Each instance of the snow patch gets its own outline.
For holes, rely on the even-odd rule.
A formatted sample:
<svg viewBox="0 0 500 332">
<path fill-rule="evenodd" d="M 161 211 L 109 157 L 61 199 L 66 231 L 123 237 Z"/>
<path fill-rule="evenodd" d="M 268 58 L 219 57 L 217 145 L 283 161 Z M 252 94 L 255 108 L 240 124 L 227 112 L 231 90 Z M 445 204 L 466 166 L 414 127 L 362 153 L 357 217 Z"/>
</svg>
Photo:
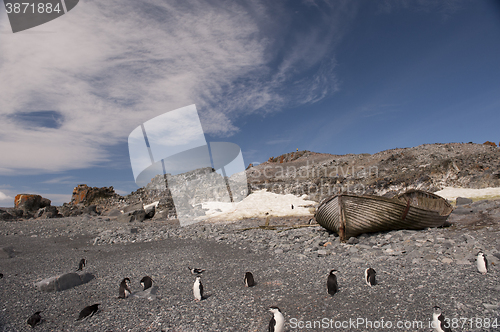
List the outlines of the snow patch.
<svg viewBox="0 0 500 332">
<path fill-rule="evenodd" d="M 303 195 L 299 197 L 292 194 L 288 194 L 284 195 L 267 192 L 267 188 L 259 191 L 254 192 L 241 201 L 236 203 L 218 202 L 208 202 L 202 203 L 202 207 L 205 211 L 207 217 L 212 220 L 237 220 L 247 218 L 264 218 L 268 216 L 276 217 L 293 216 L 312 216 L 311 208 L 315 207 L 318 203 L 314 201 L 306 200 L 307 195 Z"/>
<path fill-rule="evenodd" d="M 458 197 L 470 198 L 471 199 L 480 197 L 484 198 L 491 197 L 500 196 L 500 188 L 494 188 L 472 189 L 464 188 L 444 187 L 446 188 L 434 193 L 446 199 L 454 200 Z"/>
</svg>

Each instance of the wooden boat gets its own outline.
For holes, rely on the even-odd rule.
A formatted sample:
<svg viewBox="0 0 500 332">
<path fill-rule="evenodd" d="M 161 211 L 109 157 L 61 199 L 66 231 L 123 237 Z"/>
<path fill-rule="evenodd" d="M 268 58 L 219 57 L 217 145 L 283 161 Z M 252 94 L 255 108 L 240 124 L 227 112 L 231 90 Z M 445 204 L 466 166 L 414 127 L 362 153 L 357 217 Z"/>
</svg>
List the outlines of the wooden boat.
<svg viewBox="0 0 500 332">
<path fill-rule="evenodd" d="M 405 229 L 415 230 L 443 226 L 453 209 L 451 205 L 443 198 L 431 193 L 418 190 L 410 190 L 393 198 L 369 195 L 338 194 L 323 200 L 318 207 L 315 216 L 316 221 L 325 228 L 338 234 L 342 242 L 347 241 L 350 237 L 357 236 L 363 233 Z"/>
</svg>

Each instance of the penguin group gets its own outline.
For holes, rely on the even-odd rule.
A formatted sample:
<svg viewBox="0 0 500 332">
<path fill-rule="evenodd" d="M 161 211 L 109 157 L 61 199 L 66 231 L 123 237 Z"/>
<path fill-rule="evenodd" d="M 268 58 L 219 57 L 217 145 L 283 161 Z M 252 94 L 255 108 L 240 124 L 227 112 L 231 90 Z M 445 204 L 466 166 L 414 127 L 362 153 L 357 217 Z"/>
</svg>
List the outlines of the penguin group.
<svg viewBox="0 0 500 332">
<path fill-rule="evenodd" d="M 276 306 L 272 306 L 268 308 L 272 315 L 268 327 L 268 332 L 284 332 L 285 319 L 281 310 Z M 191 274 L 196 276 L 192 289 L 195 302 L 201 302 L 204 298 L 204 287 L 201 281 L 201 277 L 206 269 L 188 267 Z M 439 306 L 433 306 L 432 325 L 435 332 L 451 332 L 451 328 L 444 317 L 442 310 Z M 339 288 L 336 274 L 340 272 L 335 269 L 331 269 L 327 277 L 327 292 L 330 296 L 334 296 L 339 290 Z M 76 321 L 79 321 L 90 318 L 99 311 L 100 302 L 92 305 L 87 306 L 81 310 Z M 119 299 L 127 299 L 132 293 L 130 286 L 130 279 L 126 277 L 122 279 L 119 285 Z M 484 275 L 488 273 L 488 261 L 484 253 L 481 251 L 477 254 L 476 261 L 476 265 L 478 272 Z M 370 287 L 377 285 L 376 276 L 376 272 L 373 268 L 369 267 L 364 270 L 364 282 Z M 41 311 L 37 311 L 28 318 L 27 324 L 33 328 L 42 323 Z M 244 276 L 244 283 L 245 287 L 253 287 L 256 285 L 254 277 L 252 273 L 247 271 Z M 145 276 L 139 281 L 144 291 L 152 288 L 153 280 L 150 276 Z M 78 264 L 78 271 L 82 271 L 88 262 L 83 257 Z M 4 274 L 0 274 L 1 279 Z"/>
</svg>

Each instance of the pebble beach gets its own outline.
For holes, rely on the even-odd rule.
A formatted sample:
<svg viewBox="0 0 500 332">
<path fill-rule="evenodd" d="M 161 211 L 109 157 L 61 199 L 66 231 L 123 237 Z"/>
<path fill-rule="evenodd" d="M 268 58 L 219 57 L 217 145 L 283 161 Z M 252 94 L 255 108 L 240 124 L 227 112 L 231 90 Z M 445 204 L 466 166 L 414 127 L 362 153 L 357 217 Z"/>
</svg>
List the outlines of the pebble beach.
<svg viewBox="0 0 500 332">
<path fill-rule="evenodd" d="M 500 200 L 484 200 L 456 208 L 450 217 L 451 227 L 415 231 L 403 230 L 361 235 L 341 244 L 338 236 L 317 225 L 307 225 L 309 217 L 269 217 L 269 224 L 276 229 L 259 228 L 267 221 L 260 218 L 246 219 L 230 223 L 199 223 L 184 228 L 171 221 L 160 221 L 121 223 L 110 217 L 88 215 L 48 220 L 23 220 L 4 223 L 1 229 L 0 271 L 4 276 L 0 281 L 0 331 L 27 331 L 32 329 L 25 322 L 34 311 L 42 311 L 42 323 L 34 328 L 39 331 L 266 331 L 271 315 L 267 309 L 274 304 L 285 313 L 285 331 L 431 331 L 432 307 L 438 304 L 457 331 L 499 331 L 500 293 L 499 271 L 500 241 L 498 237 L 500 214 Z M 91 282 L 60 292 L 41 292 L 34 283 L 51 276 L 74 271 L 82 257 L 87 259 L 85 270 L 96 276 Z M 132 292 L 139 295 L 141 290 L 139 282 L 144 275 L 152 276 L 155 288 L 154 295 L 147 297 L 135 296 L 124 299 L 118 299 L 119 282 L 126 277 L 130 278 Z M 199 303 L 194 301 L 192 287 L 195 278 L 187 266 L 207 269 L 202 278 L 206 297 Z M 326 278 L 331 269 L 338 269 L 339 292 L 332 297 L 326 292 Z M 87 320 L 76 322 L 80 309 L 95 303 L 101 303 L 98 313 Z M 482 250 L 490 262 L 490 269 L 485 276 L 476 270 L 475 256 Z M 376 269 L 378 284 L 370 288 L 363 280 L 364 270 L 369 267 Z M 246 271 L 253 272 L 256 287 L 246 288 L 242 280 Z"/>
</svg>

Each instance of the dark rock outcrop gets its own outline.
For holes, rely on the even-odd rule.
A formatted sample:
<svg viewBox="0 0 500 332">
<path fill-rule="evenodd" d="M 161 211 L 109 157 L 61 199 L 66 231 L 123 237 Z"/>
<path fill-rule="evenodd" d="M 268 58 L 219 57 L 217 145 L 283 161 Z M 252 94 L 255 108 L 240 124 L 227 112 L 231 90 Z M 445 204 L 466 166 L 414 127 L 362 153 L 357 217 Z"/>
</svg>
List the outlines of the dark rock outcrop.
<svg viewBox="0 0 500 332">
<path fill-rule="evenodd" d="M 39 195 L 31 194 L 17 194 L 14 201 L 15 208 L 23 211 L 23 217 L 32 217 L 35 212 L 41 208 L 47 207 L 51 205 L 51 201 Z"/>
<path fill-rule="evenodd" d="M 109 200 L 110 198 L 114 198 L 121 197 L 115 193 L 113 186 L 107 187 L 90 187 L 85 184 L 81 184 L 74 188 L 72 195 L 71 204 L 75 205 L 82 204 L 83 206 L 87 206 L 95 204 L 98 205 L 103 201 Z"/>
</svg>

